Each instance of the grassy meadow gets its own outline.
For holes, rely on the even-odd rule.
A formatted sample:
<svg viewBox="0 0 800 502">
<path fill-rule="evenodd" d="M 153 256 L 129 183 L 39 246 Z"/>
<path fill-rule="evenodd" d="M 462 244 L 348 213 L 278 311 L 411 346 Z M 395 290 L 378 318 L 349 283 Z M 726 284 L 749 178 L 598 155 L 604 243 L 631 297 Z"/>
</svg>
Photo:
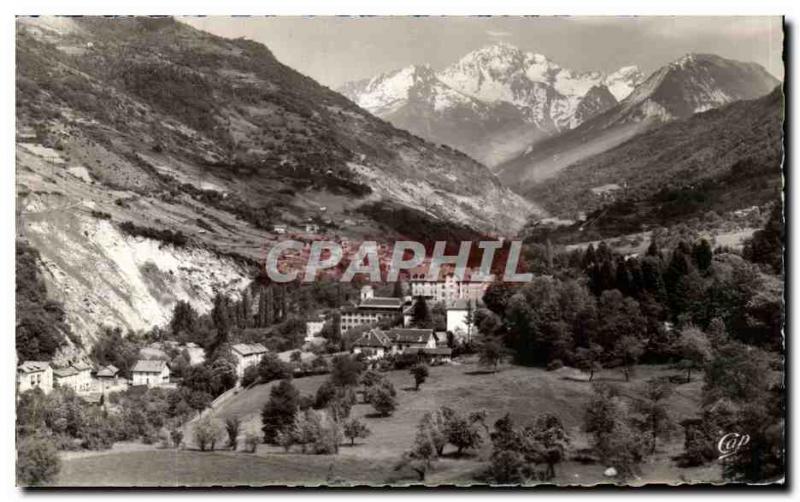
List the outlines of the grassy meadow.
<svg viewBox="0 0 800 502">
<path fill-rule="evenodd" d="M 390 417 L 374 417 L 371 405 L 357 403 L 350 416 L 361 419 L 372 432 L 370 437 L 356 441 L 356 446 L 342 445 L 338 455 L 305 455 L 262 444 L 254 454 L 227 451 L 201 452 L 195 449 L 188 433 L 186 450 L 152 449 L 148 451 L 108 451 L 64 460 L 57 484 L 67 486 L 131 485 L 136 486 L 235 485 L 308 485 L 331 484 L 360 485 L 408 484 L 417 482 L 411 473 L 393 470 L 397 461 L 413 442 L 417 424 L 424 413 L 446 405 L 463 414 L 486 409 L 489 426 L 508 412 L 517 423 L 526 423 L 545 411 L 559 416 L 570 434 L 571 446 L 567 460 L 558 465 L 555 483 L 589 485 L 614 481 L 602 475 L 607 466 L 596 463 L 582 463 L 575 459 L 576 452 L 588 447 L 588 437 L 581 430 L 584 409 L 592 394 L 592 388 L 585 375 L 569 367 L 549 372 L 539 368 L 508 366 L 496 373 L 487 373 L 472 362 L 430 368 L 430 375 L 419 391 L 413 391 L 413 379 L 407 371 L 393 371 L 386 374 L 398 391 L 398 408 Z M 682 451 L 683 436 L 679 426 L 672 441 L 660 444 L 656 454 L 645 461 L 640 478 L 632 480 L 633 484 L 652 482 L 671 483 L 720 481 L 719 468 L 715 465 L 688 469 L 678 468 L 673 458 Z M 491 452 L 491 445 L 485 433 L 482 448 L 457 458 L 453 446 L 448 446 L 427 477 L 426 484 L 479 484 Z M 214 417 L 221 419 L 238 415 L 244 422 L 243 428 L 260 428 L 260 411 L 273 384 L 263 384 L 243 391 L 213 410 Z M 679 371 L 666 366 L 642 365 L 628 383 L 618 371 L 606 370 L 596 375 L 594 380 L 617 384 L 625 396 L 637 397 L 644 381 L 652 377 L 676 375 Z M 691 382 L 678 385 L 666 404 L 675 423 L 696 415 L 703 380 L 700 374 Z M 313 394 L 326 376 L 295 379 L 294 384 L 302 394 Z"/>
</svg>

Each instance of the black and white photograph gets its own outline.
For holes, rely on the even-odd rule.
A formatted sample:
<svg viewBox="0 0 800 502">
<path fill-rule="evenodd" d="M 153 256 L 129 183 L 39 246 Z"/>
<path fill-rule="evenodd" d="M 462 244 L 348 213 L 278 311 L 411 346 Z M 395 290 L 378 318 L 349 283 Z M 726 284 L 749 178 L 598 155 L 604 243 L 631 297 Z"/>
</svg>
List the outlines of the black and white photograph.
<svg viewBox="0 0 800 502">
<path fill-rule="evenodd" d="M 72 488 L 292 487 L 319 488 L 549 488 L 746 487 L 750 490 L 785 488 L 788 473 L 786 257 L 788 210 L 787 78 L 792 62 L 785 48 L 792 26 L 782 15 L 336 16 L 195 16 L 15 15 L 13 25 L 13 123 L 13 185 L 14 281 L 14 384 L 12 462 L 18 491 Z"/>
</svg>

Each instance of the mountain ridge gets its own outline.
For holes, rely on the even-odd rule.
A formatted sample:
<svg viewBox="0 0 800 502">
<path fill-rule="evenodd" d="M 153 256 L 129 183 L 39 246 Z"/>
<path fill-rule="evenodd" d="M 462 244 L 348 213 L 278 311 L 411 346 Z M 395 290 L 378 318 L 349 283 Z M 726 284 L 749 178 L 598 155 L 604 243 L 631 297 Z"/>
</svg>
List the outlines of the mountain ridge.
<svg viewBox="0 0 800 502">
<path fill-rule="evenodd" d="M 215 291 L 235 295 L 254 278 L 270 247 L 283 238 L 310 240 L 329 235 L 354 241 L 400 237 L 396 230 L 359 209 L 379 205 L 413 209 L 419 220 L 459 228 L 466 225 L 477 235 L 512 235 L 536 207 L 504 187 L 486 167 L 452 148 L 432 145 L 361 110 L 344 97 L 280 63 L 265 45 L 243 39 L 227 39 L 196 30 L 171 18 L 17 18 L 16 50 L 17 144 L 16 166 L 17 226 L 19 238 L 39 250 L 49 291 L 58 292 L 72 330 L 91 340 L 103 324 L 139 330 L 165 323 L 177 301 L 191 301 L 198 312 L 208 310 Z"/>
<path fill-rule="evenodd" d="M 741 62 L 705 54 L 688 54 L 656 70 L 618 104 L 594 116 L 573 129 L 543 141 L 516 158 L 496 167 L 495 171 L 506 185 L 517 187 L 522 192 L 554 175 L 567 166 L 612 148 L 655 125 L 681 118 L 739 100 L 754 99 L 769 93 L 780 82 L 758 64 Z"/>
<path fill-rule="evenodd" d="M 443 143 L 460 150 L 490 166 L 512 157 L 527 146 L 560 131 L 576 127 L 592 116 L 609 108 L 627 95 L 644 78 L 635 66 L 627 66 L 609 75 L 598 72 L 576 72 L 562 67 L 540 54 L 525 52 L 509 44 L 497 43 L 470 52 L 443 70 L 436 71 L 427 65 L 414 65 L 345 84 L 339 90 L 361 107 L 401 128 L 437 143 Z M 398 78 L 409 74 L 412 70 L 424 69 L 426 77 L 423 81 Z M 604 93 L 594 89 L 605 87 Z M 594 94 L 585 99 L 594 90 Z"/>
</svg>

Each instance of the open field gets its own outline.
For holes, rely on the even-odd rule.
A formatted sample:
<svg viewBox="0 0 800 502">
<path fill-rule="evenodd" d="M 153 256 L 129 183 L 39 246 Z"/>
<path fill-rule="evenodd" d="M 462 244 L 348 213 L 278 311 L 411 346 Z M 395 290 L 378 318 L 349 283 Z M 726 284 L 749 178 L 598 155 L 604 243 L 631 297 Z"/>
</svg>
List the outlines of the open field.
<svg viewBox="0 0 800 502">
<path fill-rule="evenodd" d="M 538 414 L 548 412 L 559 416 L 570 433 L 572 450 L 567 461 L 559 465 L 556 482 L 560 484 L 591 484 L 611 481 L 601 475 L 606 466 L 599 464 L 585 464 L 572 460 L 573 452 L 588 446 L 588 439 L 580 429 L 584 408 L 593 391 L 585 376 L 570 368 L 549 372 L 540 369 L 510 366 L 495 374 L 486 373 L 472 363 L 431 368 L 430 376 L 418 392 L 413 390 L 413 378 L 405 371 L 393 371 L 386 374 L 398 390 L 398 409 L 391 417 L 373 418 L 370 405 L 357 404 L 350 415 L 364 421 L 373 433 L 370 437 L 357 441 L 354 447 L 342 446 L 337 456 L 284 453 L 281 448 L 261 444 L 255 454 L 223 451 L 213 452 L 162 450 L 122 452 L 65 460 L 58 483 L 64 485 L 162 485 L 317 484 L 337 480 L 352 484 L 411 483 L 415 479 L 404 471 L 394 472 L 393 465 L 412 444 L 417 424 L 424 413 L 444 405 L 463 413 L 484 409 L 488 414 L 488 425 L 509 412 L 517 423 L 529 422 Z M 660 446 L 656 455 L 645 462 L 641 478 L 634 483 L 648 482 L 679 483 L 685 478 L 695 482 L 720 480 L 718 466 L 680 470 L 670 458 L 681 452 L 683 439 L 680 431 L 671 443 Z M 428 484 L 474 484 L 488 462 L 491 446 L 485 437 L 484 445 L 476 452 L 456 459 L 452 447 L 448 447 L 426 480 Z M 228 400 L 212 413 L 219 419 L 235 415 L 243 419 L 246 427 L 260 427 L 260 409 L 268 398 L 272 383 L 253 387 Z M 606 370 L 595 376 L 595 380 L 617 384 L 625 395 L 635 397 L 643 381 L 651 377 L 677 374 L 677 370 L 664 366 L 640 366 L 635 377 L 627 384 L 619 371 Z M 667 405 L 675 422 L 694 415 L 698 406 L 702 381 L 698 376 L 690 383 L 677 386 Z M 295 379 L 294 384 L 304 394 L 313 394 L 325 376 Z"/>
</svg>

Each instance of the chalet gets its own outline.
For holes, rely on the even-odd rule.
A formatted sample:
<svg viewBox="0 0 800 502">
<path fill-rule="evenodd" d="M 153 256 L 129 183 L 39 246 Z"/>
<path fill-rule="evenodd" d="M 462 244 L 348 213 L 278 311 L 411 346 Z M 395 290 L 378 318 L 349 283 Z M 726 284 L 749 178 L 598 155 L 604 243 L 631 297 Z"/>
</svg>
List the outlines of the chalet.
<svg viewBox="0 0 800 502">
<path fill-rule="evenodd" d="M 24 392 L 36 388 L 40 388 L 46 395 L 53 389 L 53 370 L 48 361 L 26 361 L 17 367 L 17 379 L 19 392 Z"/>
<path fill-rule="evenodd" d="M 346 308 L 342 310 L 341 314 L 340 331 L 343 334 L 356 327 L 366 325 L 372 326 L 377 324 L 384 319 L 391 319 L 401 315 L 403 307 L 403 300 L 399 298 L 387 297 L 375 297 L 371 286 L 363 286 L 361 293 L 361 301 L 357 307 Z"/>
<path fill-rule="evenodd" d="M 353 343 L 353 354 L 363 353 L 370 359 L 378 359 L 390 354 L 401 353 L 409 349 L 436 349 L 436 341 L 432 329 L 418 329 L 395 328 L 386 330 L 373 329 L 365 333 Z"/>
<path fill-rule="evenodd" d="M 411 348 L 436 348 L 436 339 L 432 329 L 395 328 L 386 331 L 393 345 L 393 352 L 402 352 L 406 349 Z"/>
<path fill-rule="evenodd" d="M 160 360 L 138 360 L 131 371 L 131 378 L 133 386 L 145 385 L 149 387 L 165 385 L 169 383 L 170 371 L 166 361 Z"/>
<path fill-rule="evenodd" d="M 354 342 L 353 347 L 353 354 L 359 354 L 363 353 L 369 359 L 379 359 L 384 357 L 391 352 L 391 342 L 386 333 L 380 330 L 370 330 L 362 335 L 359 339 Z"/>
<path fill-rule="evenodd" d="M 119 378 L 119 369 L 113 365 L 107 365 L 99 368 L 96 374 L 97 379 L 102 382 L 106 382 L 116 384 Z"/>
<path fill-rule="evenodd" d="M 53 383 L 61 387 L 69 387 L 76 391 L 79 386 L 79 373 L 73 366 L 53 369 Z"/>
<path fill-rule="evenodd" d="M 254 344 L 236 344 L 231 347 L 231 351 L 237 362 L 236 369 L 237 377 L 241 379 L 246 369 L 252 366 L 258 365 L 261 360 L 267 352 L 266 347 L 259 343 Z"/>
</svg>

